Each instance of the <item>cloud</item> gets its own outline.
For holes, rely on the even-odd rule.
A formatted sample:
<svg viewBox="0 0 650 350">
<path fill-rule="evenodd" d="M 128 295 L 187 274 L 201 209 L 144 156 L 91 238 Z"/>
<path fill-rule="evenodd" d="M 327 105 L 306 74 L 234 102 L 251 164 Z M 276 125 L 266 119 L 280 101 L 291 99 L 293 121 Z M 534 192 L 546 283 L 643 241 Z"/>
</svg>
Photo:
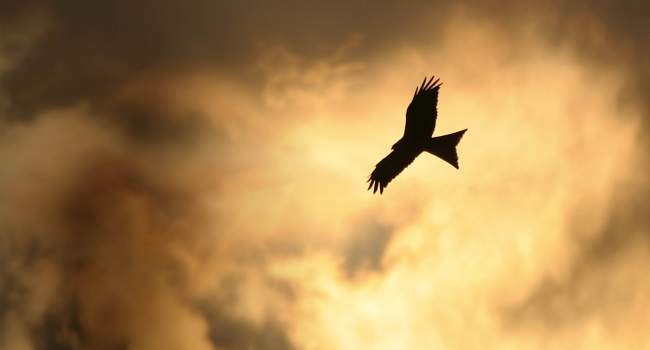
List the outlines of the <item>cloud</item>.
<svg viewBox="0 0 650 350">
<path fill-rule="evenodd" d="M 386 248 L 393 233 L 393 227 L 377 222 L 370 222 L 355 231 L 347 247 L 345 255 L 344 269 L 348 275 L 352 276 L 356 275 L 359 271 L 368 270 L 381 270 L 382 265 L 382 261 Z"/>
<path fill-rule="evenodd" d="M 598 2 L 585 6 L 565 3 L 467 1 L 459 5 L 341 2 L 327 4 L 243 1 L 232 4 L 201 0 L 190 3 L 118 2 L 106 3 L 33 1 L 0 5 L 0 20 L 9 33 L 0 40 L 0 256 L 0 347 L 23 349 L 246 349 L 467 348 L 486 347 L 543 348 L 550 337 L 554 348 L 628 347 L 642 340 L 647 287 L 641 276 L 650 256 L 643 248 L 649 237 L 646 145 L 648 138 L 648 70 L 644 4 Z M 470 128 L 460 146 L 461 172 L 424 156 L 407 169 L 382 197 L 370 197 L 362 184 L 370 169 L 401 133 L 403 111 L 415 84 L 431 72 L 442 77 L 439 132 Z"/>
</svg>

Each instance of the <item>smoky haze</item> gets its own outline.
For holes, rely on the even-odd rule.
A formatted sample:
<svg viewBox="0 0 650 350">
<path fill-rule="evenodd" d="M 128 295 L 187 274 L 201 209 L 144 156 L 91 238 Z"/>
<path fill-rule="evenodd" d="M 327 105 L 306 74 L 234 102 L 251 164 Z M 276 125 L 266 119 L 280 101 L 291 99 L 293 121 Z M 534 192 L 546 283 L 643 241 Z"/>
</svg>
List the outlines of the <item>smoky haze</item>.
<svg viewBox="0 0 650 350">
<path fill-rule="evenodd" d="M 0 297 L 0 349 L 356 349 L 593 348 L 639 348 L 650 345 L 645 335 L 650 313 L 650 284 L 644 279 L 650 258 L 650 185 L 647 179 L 650 123 L 649 7 L 635 1 L 589 3 L 467 1 L 455 5 L 420 2 L 235 2 L 197 0 L 192 2 L 114 1 L 108 3 L 37 1 L 9 2 L 0 5 Z M 470 128 L 459 148 L 461 172 L 426 158 L 406 170 L 381 199 L 366 195 L 363 181 L 376 161 L 402 133 L 404 111 L 416 84 L 432 73 L 442 78 L 438 132 Z"/>
</svg>

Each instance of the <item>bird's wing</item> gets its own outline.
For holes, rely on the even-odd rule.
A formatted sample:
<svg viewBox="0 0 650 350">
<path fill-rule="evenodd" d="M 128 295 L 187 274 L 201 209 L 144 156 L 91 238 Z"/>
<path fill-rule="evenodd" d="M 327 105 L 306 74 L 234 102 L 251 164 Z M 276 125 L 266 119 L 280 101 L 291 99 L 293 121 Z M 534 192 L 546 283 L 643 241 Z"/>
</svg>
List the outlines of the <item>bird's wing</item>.
<svg viewBox="0 0 650 350">
<path fill-rule="evenodd" d="M 378 163 L 368 179 L 369 185 L 368 190 L 374 187 L 373 192 L 375 194 L 378 188 L 381 195 L 384 189 L 388 184 L 394 178 L 413 162 L 413 160 L 417 157 L 418 153 L 402 149 L 397 150 L 394 150 L 387 156 Z"/>
<path fill-rule="evenodd" d="M 437 106 L 439 89 L 442 84 L 439 79 L 433 80 L 434 76 L 427 80 L 426 76 L 421 85 L 415 89 L 414 96 L 407 109 L 406 118 L 406 122 L 404 135 L 407 139 L 412 136 L 418 138 L 424 136 L 429 138 L 432 134 L 435 126 L 437 115 Z"/>
</svg>

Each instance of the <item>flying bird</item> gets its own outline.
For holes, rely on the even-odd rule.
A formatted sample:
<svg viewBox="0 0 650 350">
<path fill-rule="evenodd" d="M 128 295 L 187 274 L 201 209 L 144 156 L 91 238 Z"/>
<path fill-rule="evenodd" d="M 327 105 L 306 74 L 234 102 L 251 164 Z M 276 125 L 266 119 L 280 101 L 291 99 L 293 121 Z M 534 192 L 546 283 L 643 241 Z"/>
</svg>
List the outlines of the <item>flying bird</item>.
<svg viewBox="0 0 650 350">
<path fill-rule="evenodd" d="M 374 194 L 379 189 L 381 195 L 386 186 L 424 151 L 435 155 L 458 169 L 458 160 L 456 148 L 466 129 L 442 136 L 432 137 L 437 117 L 437 106 L 439 90 L 442 84 L 438 78 L 433 82 L 434 76 L 427 80 L 426 76 L 421 85 L 415 89 L 414 96 L 407 109 L 405 127 L 403 136 L 391 147 L 392 151 L 376 165 L 368 180 L 369 184 L 368 191 L 372 188 Z"/>
</svg>

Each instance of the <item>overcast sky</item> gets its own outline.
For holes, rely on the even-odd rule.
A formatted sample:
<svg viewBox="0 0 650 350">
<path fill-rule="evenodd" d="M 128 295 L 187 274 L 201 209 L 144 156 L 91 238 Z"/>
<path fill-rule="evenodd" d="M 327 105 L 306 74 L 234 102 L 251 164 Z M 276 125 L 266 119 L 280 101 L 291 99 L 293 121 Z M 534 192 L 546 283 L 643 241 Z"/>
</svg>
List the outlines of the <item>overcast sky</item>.
<svg viewBox="0 0 650 350">
<path fill-rule="evenodd" d="M 453 5 L 419 1 L 338 1 L 328 2 L 112 1 L 27 1 L 0 4 L 0 251 L 0 349 L 157 349 L 623 349 L 648 347 L 647 326 L 650 322 L 650 282 L 646 279 L 650 255 L 650 201 L 649 164 L 650 107 L 649 6 L 633 1 L 593 1 L 586 5 L 559 1 L 464 1 Z M 403 132 L 405 111 L 416 85 L 432 73 L 442 79 L 436 135 L 469 128 L 459 147 L 460 171 L 429 155 L 422 155 L 378 197 L 366 192 L 365 178 Z"/>
</svg>

